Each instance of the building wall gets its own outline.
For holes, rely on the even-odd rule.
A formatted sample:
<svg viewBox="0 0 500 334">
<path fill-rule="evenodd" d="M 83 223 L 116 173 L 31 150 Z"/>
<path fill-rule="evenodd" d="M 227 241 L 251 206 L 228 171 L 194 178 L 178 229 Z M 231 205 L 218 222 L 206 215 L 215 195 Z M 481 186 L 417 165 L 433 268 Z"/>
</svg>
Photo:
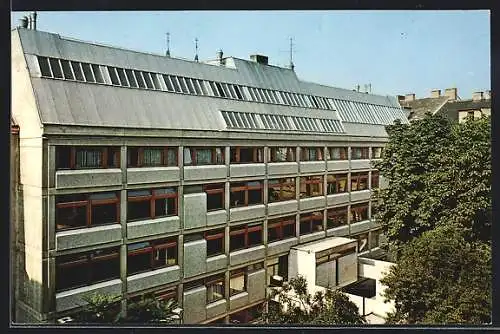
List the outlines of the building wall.
<svg viewBox="0 0 500 334">
<path fill-rule="evenodd" d="M 40 122 L 33 90 L 31 84 L 27 66 L 18 35 L 14 33 L 11 42 L 12 59 L 11 63 L 12 83 L 12 114 L 20 126 L 19 139 L 19 179 L 20 187 L 18 227 L 16 231 L 17 266 L 14 278 L 17 282 L 19 289 L 18 299 L 20 303 L 30 305 L 23 310 L 16 308 L 16 313 L 21 313 L 19 319 L 25 318 L 43 320 L 48 311 L 47 298 L 45 298 L 47 282 L 47 244 L 45 236 L 46 228 L 46 179 L 46 145 L 42 137 L 42 127 Z"/>
</svg>

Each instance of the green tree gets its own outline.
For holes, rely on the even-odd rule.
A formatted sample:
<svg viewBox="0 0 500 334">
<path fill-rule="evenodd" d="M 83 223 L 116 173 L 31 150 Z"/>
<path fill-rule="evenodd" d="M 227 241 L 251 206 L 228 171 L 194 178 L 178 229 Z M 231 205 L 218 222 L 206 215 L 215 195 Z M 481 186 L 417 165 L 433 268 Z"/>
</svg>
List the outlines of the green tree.
<svg viewBox="0 0 500 334">
<path fill-rule="evenodd" d="M 479 120 L 468 119 L 466 123 L 452 124 L 443 117 L 429 114 L 423 119 L 410 124 L 397 123 L 387 127 L 389 141 L 385 148 L 382 160 L 375 166 L 388 182 L 388 187 L 377 192 L 378 203 L 375 217 L 382 225 L 389 242 L 397 251 L 409 241 L 438 226 L 453 224 L 467 230 L 467 239 L 487 241 L 491 239 L 490 229 L 491 225 L 491 146 L 490 117 L 485 117 Z"/>
<path fill-rule="evenodd" d="M 293 278 L 288 282 L 284 282 L 283 287 L 277 289 L 273 289 L 267 300 L 268 309 L 264 316 L 265 322 L 272 324 L 347 324 L 362 324 L 365 322 L 363 318 L 359 313 L 358 307 L 344 294 L 337 290 L 326 290 L 326 292 L 318 292 L 313 296 L 307 292 L 307 281 L 303 276 Z"/>
<path fill-rule="evenodd" d="M 491 322 L 491 251 L 489 246 L 481 242 L 467 240 L 467 232 L 455 226 L 438 226 L 433 230 L 425 232 L 403 248 L 396 266 L 392 266 L 388 274 L 381 282 L 387 286 L 385 293 L 386 299 L 395 301 L 395 310 L 387 319 L 389 323 L 432 324 L 448 324 L 452 323 L 477 324 L 483 324 Z"/>
<path fill-rule="evenodd" d="M 82 310 L 74 316 L 76 322 L 87 323 L 104 323 L 108 324 L 113 323 L 170 323 L 174 322 L 173 314 L 172 310 L 176 308 L 177 304 L 173 299 L 167 300 L 158 300 L 151 296 L 145 294 L 139 301 L 127 301 L 127 312 L 126 316 L 122 316 L 120 307 L 121 303 L 121 296 L 102 294 L 92 294 L 84 297 L 83 299 L 86 303 Z"/>
</svg>

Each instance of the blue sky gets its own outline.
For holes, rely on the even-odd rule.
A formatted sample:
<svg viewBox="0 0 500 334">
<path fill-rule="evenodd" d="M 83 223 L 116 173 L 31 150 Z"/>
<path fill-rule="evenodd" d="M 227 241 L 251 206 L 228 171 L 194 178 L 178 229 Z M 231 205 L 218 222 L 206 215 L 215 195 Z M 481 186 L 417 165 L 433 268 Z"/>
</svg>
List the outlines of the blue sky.
<svg viewBox="0 0 500 334">
<path fill-rule="evenodd" d="M 289 61 L 289 38 L 293 36 L 295 47 L 294 60 L 296 73 L 301 79 L 353 90 L 358 83 L 362 86 L 371 82 L 373 93 L 387 95 L 414 93 L 419 97 L 428 97 L 431 89 L 443 89 L 457 86 L 460 98 L 470 98 L 472 92 L 490 89 L 490 11 L 463 11 L 186 11 L 126 12 L 122 11 L 104 12 L 38 12 L 37 29 L 45 31 L 54 32 L 64 36 L 142 51 L 156 53 L 165 53 L 165 32 L 171 32 L 171 55 L 191 59 L 194 55 L 194 39 L 199 38 L 199 60 L 214 59 L 217 49 L 223 49 L 224 55 L 245 58 L 254 53 L 267 55 L 271 64 L 285 66 Z M 11 15 L 12 27 L 18 25 L 18 20 L 28 12 L 16 12 Z"/>
</svg>

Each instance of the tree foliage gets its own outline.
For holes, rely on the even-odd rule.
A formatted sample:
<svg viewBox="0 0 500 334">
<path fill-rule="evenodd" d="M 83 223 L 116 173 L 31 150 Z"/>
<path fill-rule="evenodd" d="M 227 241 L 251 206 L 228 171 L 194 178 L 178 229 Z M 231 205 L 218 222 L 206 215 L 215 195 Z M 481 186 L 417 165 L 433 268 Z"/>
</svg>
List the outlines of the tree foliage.
<svg viewBox="0 0 500 334">
<path fill-rule="evenodd" d="M 104 323 L 108 324 L 113 323 L 170 323 L 174 322 L 173 314 L 172 310 L 176 308 L 177 304 L 173 299 L 167 300 L 158 300 L 150 296 L 144 296 L 139 300 L 134 302 L 130 301 L 127 302 L 127 311 L 125 317 L 121 312 L 120 306 L 121 302 L 121 296 L 102 294 L 87 295 L 83 298 L 86 304 L 80 312 L 74 316 L 76 322 L 87 323 Z"/>
<path fill-rule="evenodd" d="M 457 323 L 476 324 L 483 324 L 491 322 L 491 251 L 489 246 L 481 242 L 469 241 L 463 236 L 468 234 L 455 226 L 440 226 L 433 230 L 425 232 L 418 238 L 409 243 L 402 251 L 396 266 L 392 266 L 387 276 L 381 282 L 386 285 L 385 296 L 388 300 L 395 300 L 395 311 L 388 316 L 388 321 L 394 323 L 447 324 Z"/>
<path fill-rule="evenodd" d="M 362 324 L 365 322 L 363 318 L 359 313 L 358 307 L 344 294 L 337 290 L 326 290 L 326 292 L 318 292 L 313 296 L 307 292 L 307 282 L 304 277 L 298 276 L 283 284 L 282 288 L 273 290 L 267 301 L 268 309 L 264 316 L 265 322 L 273 324 L 314 324 L 318 325 L 337 324 Z"/>
<path fill-rule="evenodd" d="M 389 141 L 385 148 L 382 161 L 375 166 L 388 182 L 388 186 L 378 192 L 379 203 L 376 208 L 377 213 L 375 217 L 382 225 L 390 244 L 398 249 L 407 242 L 438 226 L 453 224 L 459 226 L 466 232 L 467 239 L 488 242 L 491 238 L 491 147 L 490 116 L 477 120 L 468 119 L 466 123 L 452 124 L 444 117 L 429 114 L 423 119 L 410 124 L 397 123 L 387 127 Z"/>
</svg>

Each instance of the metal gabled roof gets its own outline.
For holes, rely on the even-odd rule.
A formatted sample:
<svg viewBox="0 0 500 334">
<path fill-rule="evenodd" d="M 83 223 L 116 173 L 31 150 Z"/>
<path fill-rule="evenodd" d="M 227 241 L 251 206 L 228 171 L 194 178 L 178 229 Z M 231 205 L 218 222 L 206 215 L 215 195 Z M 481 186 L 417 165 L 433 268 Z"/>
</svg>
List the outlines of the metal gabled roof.
<svg viewBox="0 0 500 334">
<path fill-rule="evenodd" d="M 32 58 L 26 57 L 32 76 L 31 80 L 37 101 L 42 123 L 48 124 L 144 128 L 204 130 L 218 131 L 227 129 L 221 110 L 248 113 L 269 114 L 330 119 L 344 121 L 346 134 L 373 136 L 386 136 L 383 125 L 357 124 L 356 122 L 369 123 L 370 118 L 365 116 L 362 120 L 355 117 L 347 117 L 348 112 L 297 107 L 174 93 L 144 89 L 118 87 L 109 85 L 85 83 L 67 80 L 42 78 L 34 72 Z M 354 92 L 349 90 L 300 81 L 292 70 L 275 66 L 265 65 L 233 57 L 226 58 L 227 66 L 220 66 L 128 50 L 68 39 L 55 34 L 25 29 L 16 29 L 13 33 L 19 33 L 24 53 L 91 63 L 181 76 L 305 94 L 378 105 L 390 108 L 400 108 L 396 98 Z M 386 115 L 385 123 L 392 117 Z"/>
</svg>

